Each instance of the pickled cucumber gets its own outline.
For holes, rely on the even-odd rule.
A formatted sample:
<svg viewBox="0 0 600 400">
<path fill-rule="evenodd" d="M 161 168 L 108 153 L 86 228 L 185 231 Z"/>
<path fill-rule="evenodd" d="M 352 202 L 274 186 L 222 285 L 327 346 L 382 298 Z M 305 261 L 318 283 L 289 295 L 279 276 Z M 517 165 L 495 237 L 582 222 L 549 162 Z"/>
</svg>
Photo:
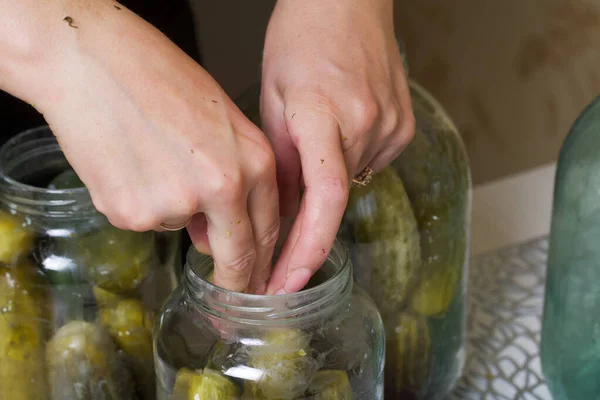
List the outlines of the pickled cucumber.
<svg viewBox="0 0 600 400">
<path fill-rule="evenodd" d="M 7 264 L 16 263 L 31 250 L 33 244 L 34 236 L 32 229 L 28 226 L 23 218 L 0 211 L 0 263 Z"/>
<path fill-rule="evenodd" d="M 73 189 L 85 187 L 83 183 L 73 169 L 69 169 L 64 171 L 55 177 L 48 185 L 48 189 L 55 190 Z"/>
<path fill-rule="evenodd" d="M 373 177 L 371 184 L 364 188 L 353 188 L 350 195 L 347 217 L 353 227 L 355 255 L 357 263 L 361 268 L 357 273 L 363 275 L 357 277 L 357 281 L 365 287 L 377 305 L 385 322 L 389 316 L 395 316 L 403 306 L 410 289 L 418 277 L 421 266 L 420 238 L 414 214 L 402 182 L 393 169 L 388 167 Z"/>
<path fill-rule="evenodd" d="M 96 301 L 99 306 L 106 306 L 115 304 L 120 301 L 125 299 L 125 297 L 119 295 L 111 292 L 98 286 L 94 286 L 92 289 L 94 297 L 95 297 Z"/>
<path fill-rule="evenodd" d="M 150 273 L 155 260 L 154 245 L 154 232 L 146 232 L 142 233 L 122 230 L 107 225 L 101 229 L 91 232 L 71 241 L 71 250 L 74 256 L 84 268 L 84 273 L 89 281 L 104 289 L 117 294 L 132 293 Z"/>
<path fill-rule="evenodd" d="M 267 400 L 281 400 L 296 399 L 305 393 L 318 368 L 318 364 L 310 353 L 309 345 L 310 337 L 301 330 L 293 329 L 278 329 L 266 332 L 261 338 L 263 345 L 251 347 L 249 351 L 249 365 L 263 373 L 260 379 L 246 384 L 246 389 L 250 390 L 255 398 Z"/>
<path fill-rule="evenodd" d="M 462 264 L 458 261 L 446 268 L 439 268 L 430 270 L 420 280 L 411 296 L 411 300 L 412 310 L 422 315 L 429 316 L 434 316 L 444 314 L 448 309 L 455 296 L 462 269 Z"/>
<path fill-rule="evenodd" d="M 420 280 L 412 294 L 411 302 L 413 311 L 426 316 L 440 316 L 445 315 L 454 299 L 461 280 L 466 258 L 467 247 L 466 242 L 467 238 L 466 233 L 462 234 L 458 231 L 464 222 L 459 221 L 463 218 L 457 209 L 458 214 L 450 215 L 441 212 L 434 216 L 422 216 L 420 221 L 422 240 L 427 242 L 425 249 L 426 255 Z"/>
<path fill-rule="evenodd" d="M 214 284 L 214 270 L 210 272 L 205 278 L 206 281 L 212 284 Z"/>
<path fill-rule="evenodd" d="M 470 173 L 467 155 L 455 127 L 441 106 L 435 102 L 419 84 L 410 81 L 410 89 L 416 121 L 416 130 L 414 138 L 404 151 L 392 164 L 403 182 L 408 196 L 411 202 L 419 228 L 423 265 L 417 298 L 413 303 L 414 310 L 429 315 L 439 315 L 446 312 L 456 292 L 466 258 L 468 235 L 468 216 L 470 204 Z"/>
<path fill-rule="evenodd" d="M 240 390 L 237 385 L 226 377 L 213 370 L 206 368 L 202 371 L 193 371 L 182 367 L 177 374 L 173 392 L 168 400 L 193 400 L 200 399 L 223 400 L 235 400 L 240 399 Z"/>
<path fill-rule="evenodd" d="M 72 321 L 58 330 L 52 339 L 48 342 L 46 350 L 46 360 L 48 371 L 48 381 L 50 385 L 50 396 L 51 400 L 75 399 L 80 400 L 93 400 L 97 399 L 124 400 L 132 399 L 134 395 L 131 377 L 119 357 L 117 351 L 108 334 L 101 326 L 83 321 Z"/>
<path fill-rule="evenodd" d="M 196 372 L 192 370 L 185 368 L 180 368 L 177 372 L 174 385 L 172 394 L 169 396 L 169 400 L 187 400 L 190 393 L 190 389 L 194 381 L 201 381 L 202 377 L 202 372 Z"/>
<path fill-rule="evenodd" d="M 455 126 L 445 113 L 442 107 L 438 104 L 417 84 L 410 81 L 410 90 L 416 121 L 416 126 L 414 138 L 403 152 L 392 164 L 402 179 L 409 197 L 417 210 L 417 218 L 432 211 L 443 211 L 449 209 L 455 209 L 456 202 L 463 199 L 467 194 L 470 183 L 470 173 L 467 154 Z M 452 207 L 447 202 L 453 202 Z"/>
<path fill-rule="evenodd" d="M 427 386 L 429 378 L 430 356 L 431 344 L 429 327 L 425 317 L 406 314 L 401 314 L 396 322 L 396 331 L 394 336 L 389 334 L 386 343 L 386 374 L 385 378 L 386 388 L 385 398 L 403 398 L 410 393 L 416 398 L 420 398 Z"/>
<path fill-rule="evenodd" d="M 324 370 L 317 372 L 308 389 L 308 394 L 313 396 L 312 399 L 317 400 L 351 400 L 353 397 L 352 389 L 346 372 L 337 370 Z"/>
<path fill-rule="evenodd" d="M 106 328 L 111 338 L 124 353 L 126 362 L 132 371 L 137 390 L 143 399 L 150 399 L 155 397 L 155 377 L 153 363 L 152 332 L 154 320 L 154 314 L 146 309 L 143 303 L 136 299 L 123 299 L 116 302 L 106 304 L 100 308 L 98 315 L 98 322 Z"/>
<path fill-rule="evenodd" d="M 42 276 L 38 274 L 34 267 L 28 264 L 21 264 L 10 267 L 0 266 L 0 400 L 42 400 L 47 398 L 47 385 L 45 367 L 44 346 L 49 326 L 47 300 Z"/>
</svg>

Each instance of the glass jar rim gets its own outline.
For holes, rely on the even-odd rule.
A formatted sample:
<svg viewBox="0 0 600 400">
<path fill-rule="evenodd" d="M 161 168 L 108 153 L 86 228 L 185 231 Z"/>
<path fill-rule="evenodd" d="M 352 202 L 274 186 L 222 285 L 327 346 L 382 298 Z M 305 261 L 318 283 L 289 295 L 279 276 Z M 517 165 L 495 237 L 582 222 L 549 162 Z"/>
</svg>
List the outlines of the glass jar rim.
<svg viewBox="0 0 600 400">
<path fill-rule="evenodd" d="M 6 167 L 4 164 L 4 160 L 8 152 L 18 143 L 24 139 L 42 132 L 49 134 L 47 138 L 54 137 L 48 125 L 45 125 L 27 130 L 20 133 L 8 140 L 0 150 L 0 177 L 4 181 L 12 186 L 25 189 L 34 192 L 60 194 L 69 195 L 75 193 L 85 193 L 89 191 L 84 187 L 69 189 L 50 189 L 29 185 L 18 181 L 10 177 L 5 171 Z M 54 139 L 59 149 L 58 141 Z"/>
<path fill-rule="evenodd" d="M 288 318 L 301 318 L 307 314 L 312 317 L 318 312 L 335 304 L 352 290 L 352 267 L 349 251 L 337 238 L 327 259 L 335 271 L 324 281 L 313 287 L 293 293 L 274 295 L 261 295 L 235 292 L 216 286 L 203 278 L 212 270 L 213 261 L 212 257 L 198 252 L 192 245 L 188 251 L 184 274 L 184 281 L 190 286 L 188 292 L 197 300 L 204 305 L 205 310 L 222 318 L 245 323 L 266 323 L 279 321 Z M 233 316 L 238 312 L 244 315 L 240 317 Z"/>
<path fill-rule="evenodd" d="M 5 188 L 0 196 L 0 201 L 4 202 L 12 209 L 16 209 L 28 214 L 43 214 L 48 217 L 54 217 L 73 216 L 74 212 L 82 216 L 89 213 L 94 214 L 98 213 L 93 204 L 87 187 L 68 189 L 51 189 L 30 185 L 13 178 L 11 172 L 18 164 L 26 161 L 27 156 L 38 156 L 52 152 L 60 153 L 64 157 L 57 140 L 47 124 L 21 132 L 8 140 L 0 149 L 0 184 Z M 71 208 L 77 207 L 76 211 Z M 40 146 L 41 141 L 44 145 Z"/>
</svg>

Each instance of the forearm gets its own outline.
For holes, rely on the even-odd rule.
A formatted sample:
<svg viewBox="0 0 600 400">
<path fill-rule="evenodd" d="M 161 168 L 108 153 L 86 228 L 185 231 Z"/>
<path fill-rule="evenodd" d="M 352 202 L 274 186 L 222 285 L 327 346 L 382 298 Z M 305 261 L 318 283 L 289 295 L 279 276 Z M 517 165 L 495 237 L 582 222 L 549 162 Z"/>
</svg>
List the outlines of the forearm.
<svg viewBox="0 0 600 400">
<path fill-rule="evenodd" d="M 330 19 L 333 21 L 350 13 L 369 14 L 384 18 L 393 18 L 393 10 L 394 0 L 277 0 L 278 4 L 282 3 L 287 6 L 301 7 L 306 10 L 312 15 Z"/>
<path fill-rule="evenodd" d="M 285 24 L 296 25 L 306 31 L 314 31 L 328 37 L 335 35 L 351 35 L 360 30 L 360 26 L 374 24 L 389 35 L 394 37 L 393 20 L 393 0 L 278 0 L 272 19 L 277 17 L 281 10 L 285 10 L 285 15 L 295 15 L 294 19 L 287 16 Z"/>
<path fill-rule="evenodd" d="M 0 0 L 0 14 L 4 11 L 3 6 L 13 14 L 10 18 L 21 20 L 18 31 L 19 43 L 0 50 L 0 88 L 34 105 L 39 112 L 46 115 L 62 112 L 74 113 L 83 106 L 77 99 L 82 96 L 97 102 L 85 106 L 102 108 L 106 106 L 100 99 L 104 96 L 115 96 L 124 91 L 133 96 L 139 96 L 141 102 L 148 102 L 158 108 L 162 99 L 146 96 L 149 86 L 168 81 L 175 70 L 184 70 L 199 79 L 194 83 L 200 92 L 214 86 L 208 74 L 158 30 L 129 10 L 112 0 L 50 0 L 51 6 L 45 5 L 43 10 L 36 6 L 35 0 L 24 0 L 30 8 L 7 8 L 7 0 Z M 0 44 L 10 39 L 10 34 L 1 31 Z M 142 78 L 140 70 L 148 69 L 148 74 Z M 5 14 L 1 16 L 0 22 L 4 23 Z M 99 86 L 104 93 L 96 92 Z M 190 84 L 180 82 L 182 87 Z M 154 68 L 145 68 L 151 63 Z"/>
<path fill-rule="evenodd" d="M 115 29 L 107 25 L 109 9 L 117 11 L 118 4 L 108 0 L 0 0 L 0 89 L 31 103 L 52 103 L 61 92 L 64 82 L 73 78 L 72 67 L 85 61 L 81 55 L 89 47 L 93 47 L 95 41 L 100 42 L 104 40 L 103 32 Z"/>
<path fill-rule="evenodd" d="M 37 81 L 43 79 L 60 50 L 60 46 L 67 46 L 68 35 L 60 30 L 59 23 L 66 23 L 62 20 L 66 15 L 69 2 L 62 0 L 47 0 L 43 1 L 31 0 L 0 0 L 0 88 L 27 101 L 31 101 L 35 91 Z"/>
</svg>

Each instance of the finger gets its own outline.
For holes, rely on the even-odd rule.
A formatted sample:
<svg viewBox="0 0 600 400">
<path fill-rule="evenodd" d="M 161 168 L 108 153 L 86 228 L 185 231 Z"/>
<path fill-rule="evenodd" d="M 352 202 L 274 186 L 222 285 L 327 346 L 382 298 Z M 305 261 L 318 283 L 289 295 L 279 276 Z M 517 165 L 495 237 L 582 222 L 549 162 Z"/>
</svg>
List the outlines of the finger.
<svg viewBox="0 0 600 400">
<path fill-rule="evenodd" d="M 371 161 L 367 163 L 367 166 L 373 170 L 376 173 L 387 167 L 389 165 L 400 155 L 404 148 L 399 147 L 395 148 L 390 147 L 378 153 Z"/>
<path fill-rule="evenodd" d="M 353 135 L 357 138 L 349 138 L 343 133 L 341 134 L 342 146 L 349 180 L 351 180 L 364 168 L 365 158 L 371 159 L 373 155 L 370 150 L 368 154 L 364 154 L 369 150 L 367 141 L 374 135 L 367 133 L 360 135 Z"/>
<path fill-rule="evenodd" d="M 188 225 L 187 230 L 194 246 L 198 252 L 209 255 L 211 254 L 208 238 L 207 227 L 207 222 L 206 217 L 204 213 L 198 213 L 192 217 L 192 219 Z"/>
<path fill-rule="evenodd" d="M 275 171 L 271 168 L 270 176 L 262 181 L 250 192 L 248 204 L 248 210 L 255 240 L 256 252 L 256 260 L 252 271 L 248 288 L 248 293 L 257 294 L 264 294 L 271 270 L 273 251 L 279 235 L 280 223 L 278 201 L 278 190 L 275 175 Z"/>
<path fill-rule="evenodd" d="M 215 285 L 233 291 L 242 292 L 247 288 L 256 257 L 256 252 L 251 223 L 247 211 L 246 198 L 244 201 L 226 202 L 216 203 L 206 211 L 208 241 L 215 265 Z"/>
<path fill-rule="evenodd" d="M 300 158 L 298 152 L 289 135 L 286 127 L 282 100 L 274 93 L 264 90 L 261 96 L 261 115 L 262 127 L 271 144 L 275 157 L 276 165 L 275 169 L 279 193 L 279 199 L 280 215 L 284 217 L 294 217 L 297 213 L 300 201 L 300 189 L 301 171 Z"/>
<path fill-rule="evenodd" d="M 324 262 L 331 249 L 346 207 L 349 192 L 348 177 L 340 140 L 339 126 L 333 115 L 320 111 L 316 112 L 306 103 L 291 104 L 286 105 L 286 124 L 293 141 L 297 143 L 302 165 L 303 175 L 306 188 L 295 223 L 285 243 L 280 257 L 275 266 L 267 291 L 268 293 L 295 292 L 304 287 L 312 275 Z M 290 117 L 295 114 L 295 118 Z"/>
<path fill-rule="evenodd" d="M 405 149 L 407 147 L 414 136 L 415 128 L 415 120 L 412 111 L 412 107 L 408 111 L 403 113 L 402 120 L 397 128 L 389 137 L 382 148 L 364 164 L 376 172 L 380 171 L 393 162 Z"/>
</svg>

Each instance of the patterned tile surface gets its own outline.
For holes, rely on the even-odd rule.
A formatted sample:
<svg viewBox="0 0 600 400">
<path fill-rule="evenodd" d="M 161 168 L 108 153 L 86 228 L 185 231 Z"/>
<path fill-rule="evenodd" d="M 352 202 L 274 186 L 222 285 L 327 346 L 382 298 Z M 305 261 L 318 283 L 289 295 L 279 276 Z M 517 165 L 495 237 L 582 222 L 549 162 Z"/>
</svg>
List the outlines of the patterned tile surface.
<svg viewBox="0 0 600 400">
<path fill-rule="evenodd" d="M 546 260 L 548 243 L 547 238 L 542 238 L 513 247 L 504 249 L 478 257 L 472 260 L 470 269 L 467 359 L 463 376 L 450 400 L 551 400 L 550 395 L 542 377 L 539 356 L 539 346 L 543 305 Z"/>
</svg>

